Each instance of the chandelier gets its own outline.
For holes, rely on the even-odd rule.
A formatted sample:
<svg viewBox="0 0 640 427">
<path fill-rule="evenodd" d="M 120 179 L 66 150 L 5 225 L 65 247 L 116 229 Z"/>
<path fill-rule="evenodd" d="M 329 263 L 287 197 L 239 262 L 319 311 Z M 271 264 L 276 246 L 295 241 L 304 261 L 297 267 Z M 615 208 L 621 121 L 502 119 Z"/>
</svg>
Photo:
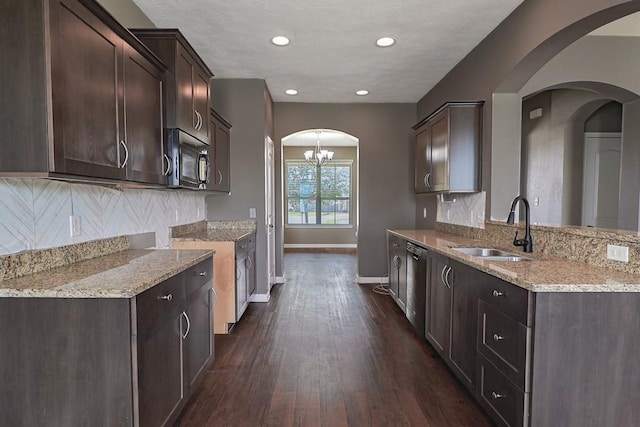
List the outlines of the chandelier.
<svg viewBox="0 0 640 427">
<path fill-rule="evenodd" d="M 309 150 L 304 152 L 305 159 L 311 166 L 320 167 L 324 165 L 327 162 L 332 160 L 334 152 L 326 150 L 321 149 L 320 142 L 320 137 L 321 131 L 316 131 L 317 141 L 316 146 L 314 150 Z"/>
</svg>

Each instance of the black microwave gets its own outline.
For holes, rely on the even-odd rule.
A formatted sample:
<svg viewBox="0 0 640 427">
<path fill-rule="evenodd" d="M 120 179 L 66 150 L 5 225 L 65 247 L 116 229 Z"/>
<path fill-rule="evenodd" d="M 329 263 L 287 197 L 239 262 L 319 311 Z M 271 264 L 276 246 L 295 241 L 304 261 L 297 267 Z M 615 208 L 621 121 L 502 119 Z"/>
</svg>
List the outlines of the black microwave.
<svg viewBox="0 0 640 427">
<path fill-rule="evenodd" d="M 209 182 L 210 174 L 210 167 L 209 146 L 198 139 L 181 130 L 177 129 L 166 129 L 166 144 L 167 162 L 171 172 L 168 176 L 168 186 L 174 188 L 185 188 L 206 190 Z"/>
</svg>

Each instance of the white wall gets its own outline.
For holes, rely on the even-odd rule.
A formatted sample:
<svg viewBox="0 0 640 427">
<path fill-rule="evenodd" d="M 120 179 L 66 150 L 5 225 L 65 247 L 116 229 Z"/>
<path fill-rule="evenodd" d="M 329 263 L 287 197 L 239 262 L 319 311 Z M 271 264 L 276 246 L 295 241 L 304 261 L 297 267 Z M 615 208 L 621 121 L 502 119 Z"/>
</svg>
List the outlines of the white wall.
<svg viewBox="0 0 640 427">
<path fill-rule="evenodd" d="M 169 243 L 169 227 L 198 221 L 206 218 L 204 194 L 183 190 L 120 190 L 96 185 L 78 184 L 42 179 L 0 179 L 0 255 L 19 252 L 26 250 L 55 247 L 109 237 L 146 232 L 156 232 L 156 246 L 160 248 L 167 247 Z M 82 232 L 78 237 L 70 237 L 69 215 L 80 216 Z M 179 216 L 176 221 L 176 208 Z"/>
</svg>

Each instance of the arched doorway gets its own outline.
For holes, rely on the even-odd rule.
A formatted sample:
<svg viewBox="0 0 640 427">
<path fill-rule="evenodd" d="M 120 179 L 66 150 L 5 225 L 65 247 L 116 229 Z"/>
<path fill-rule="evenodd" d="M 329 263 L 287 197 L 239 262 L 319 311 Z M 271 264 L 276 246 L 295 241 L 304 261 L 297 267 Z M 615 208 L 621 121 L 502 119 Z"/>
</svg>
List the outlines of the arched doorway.
<svg viewBox="0 0 640 427">
<path fill-rule="evenodd" d="M 357 137 L 338 130 L 317 128 L 299 131 L 282 138 L 281 149 L 282 204 L 281 217 L 283 249 L 314 249 L 355 251 L 357 247 L 357 233 L 359 221 L 359 142 Z M 320 150 L 333 151 L 333 158 L 321 165 L 310 164 L 305 157 L 305 152 L 309 151 L 314 152 L 319 146 Z"/>
</svg>

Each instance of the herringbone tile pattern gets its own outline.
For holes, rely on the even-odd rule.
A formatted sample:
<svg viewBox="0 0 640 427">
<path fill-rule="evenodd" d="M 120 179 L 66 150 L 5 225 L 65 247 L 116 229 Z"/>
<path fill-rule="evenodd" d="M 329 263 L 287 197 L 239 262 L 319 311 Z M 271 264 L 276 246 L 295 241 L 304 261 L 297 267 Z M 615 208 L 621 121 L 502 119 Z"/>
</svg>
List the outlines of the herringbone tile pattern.
<svg viewBox="0 0 640 427">
<path fill-rule="evenodd" d="M 156 247 L 162 248 L 169 246 L 169 227 L 205 219 L 205 198 L 203 194 L 189 191 L 131 190 L 119 190 L 99 186 L 38 179 L 8 179 L 0 179 L 0 255 L 28 250 L 54 247 L 109 237 L 144 232 L 156 232 Z M 80 216 L 82 234 L 72 238 L 70 234 L 70 215 Z"/>
</svg>

